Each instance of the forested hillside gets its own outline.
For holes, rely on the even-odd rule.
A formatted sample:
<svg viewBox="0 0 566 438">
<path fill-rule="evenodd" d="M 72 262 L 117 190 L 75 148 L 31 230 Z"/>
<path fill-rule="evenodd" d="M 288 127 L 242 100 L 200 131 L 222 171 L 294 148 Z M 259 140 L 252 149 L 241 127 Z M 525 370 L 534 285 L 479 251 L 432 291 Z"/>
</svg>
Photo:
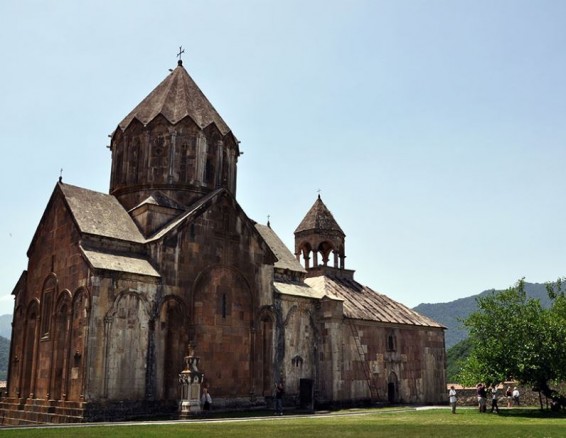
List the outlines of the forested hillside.
<svg viewBox="0 0 566 438">
<path fill-rule="evenodd" d="M 0 315 L 0 380 L 6 380 L 7 376 L 7 372 L 9 356 L 10 343 L 11 331 L 12 315 L 8 314 Z"/>
<path fill-rule="evenodd" d="M 0 336 L 2 336 L 9 339 L 11 338 L 12 322 L 12 315 L 10 314 L 6 314 L 4 315 L 0 315 Z"/>
<path fill-rule="evenodd" d="M 0 336 L 0 380 L 6 380 L 9 356 L 10 345 L 10 341 L 4 337 Z"/>
<path fill-rule="evenodd" d="M 468 356 L 471 350 L 472 345 L 470 340 L 467 338 L 458 343 L 447 350 L 446 383 L 458 383 L 458 373 L 460 372 L 461 364 Z"/>
<path fill-rule="evenodd" d="M 487 290 L 478 295 L 468 297 L 445 303 L 429 304 L 424 303 L 417 306 L 413 309 L 419 313 L 429 317 L 447 327 L 446 336 L 446 350 L 463 340 L 467 338 L 467 332 L 462 326 L 461 321 L 477 309 L 476 302 L 477 297 L 494 292 L 491 290 Z M 545 307 L 550 306 L 550 301 L 548 297 L 545 284 L 535 283 L 525 283 L 525 290 L 528 296 L 534 298 L 538 298 Z"/>
</svg>

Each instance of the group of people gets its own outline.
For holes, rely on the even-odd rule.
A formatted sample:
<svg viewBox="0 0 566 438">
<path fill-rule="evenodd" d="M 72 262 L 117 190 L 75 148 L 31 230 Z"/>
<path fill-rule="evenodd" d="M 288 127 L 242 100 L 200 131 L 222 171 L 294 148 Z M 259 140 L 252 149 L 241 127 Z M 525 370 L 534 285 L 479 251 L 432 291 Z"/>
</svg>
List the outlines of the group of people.
<svg viewBox="0 0 566 438">
<path fill-rule="evenodd" d="M 483 413 L 487 412 L 487 403 L 488 395 L 491 399 L 491 413 L 495 412 L 499 414 L 499 408 L 498 404 L 499 398 L 499 391 L 497 385 L 488 386 L 482 383 L 478 383 L 476 387 L 479 413 Z M 511 407 L 512 403 L 518 406 L 520 405 L 519 398 L 520 396 L 518 388 L 516 386 L 512 392 L 511 387 L 507 387 L 506 394 L 508 405 L 506 406 Z M 451 411 L 454 415 L 456 413 L 457 395 L 454 385 L 451 385 L 449 392 L 449 402 L 451 407 Z"/>
<path fill-rule="evenodd" d="M 494 384 L 490 387 L 489 387 L 482 383 L 479 383 L 476 388 L 477 388 L 478 407 L 480 413 L 485 413 L 487 410 L 487 399 L 489 394 L 491 401 L 491 413 L 495 412 L 499 414 L 499 408 L 498 404 L 499 394 L 498 389 L 496 384 Z"/>
</svg>

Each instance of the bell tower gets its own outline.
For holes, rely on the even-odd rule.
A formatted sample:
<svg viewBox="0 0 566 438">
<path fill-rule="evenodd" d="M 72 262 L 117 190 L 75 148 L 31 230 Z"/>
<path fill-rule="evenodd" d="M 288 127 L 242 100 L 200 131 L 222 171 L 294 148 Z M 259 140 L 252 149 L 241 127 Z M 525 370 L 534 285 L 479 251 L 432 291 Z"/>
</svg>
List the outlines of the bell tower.
<svg viewBox="0 0 566 438">
<path fill-rule="evenodd" d="M 295 237 L 295 255 L 299 263 L 303 259 L 305 268 L 307 272 L 320 270 L 321 268 L 325 270 L 330 266 L 335 270 L 345 270 L 345 234 L 337 223 L 332 214 L 318 195 L 317 199 L 297 228 L 294 233 Z"/>
<path fill-rule="evenodd" d="M 230 129 L 187 72 L 180 59 L 176 68 L 138 105 L 121 121 L 111 137 L 112 167 L 111 171 L 110 194 L 114 195 L 127 210 L 133 208 L 157 191 L 186 207 L 211 191 L 223 187 L 236 196 L 237 161 L 240 154 L 239 143 Z"/>
</svg>

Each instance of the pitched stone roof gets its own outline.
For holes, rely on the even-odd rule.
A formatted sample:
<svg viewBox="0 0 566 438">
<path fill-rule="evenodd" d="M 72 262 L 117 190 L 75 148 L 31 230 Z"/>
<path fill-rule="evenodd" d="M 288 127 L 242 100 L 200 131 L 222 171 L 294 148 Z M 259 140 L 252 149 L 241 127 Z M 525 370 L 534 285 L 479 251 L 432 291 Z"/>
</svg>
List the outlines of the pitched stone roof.
<svg viewBox="0 0 566 438">
<path fill-rule="evenodd" d="M 152 121 L 155 117 L 161 114 L 173 125 L 188 116 L 202 129 L 214 123 L 223 136 L 231 131 L 209 101 L 184 68 L 180 62 L 177 67 L 139 104 L 119 123 L 119 127 L 124 131 L 135 118 L 145 125 Z"/>
<path fill-rule="evenodd" d="M 275 268 L 286 269 L 297 272 L 306 273 L 306 271 L 287 247 L 270 227 L 256 223 L 255 226 L 257 230 L 271 249 L 277 258 L 277 262 L 274 264 Z"/>
<path fill-rule="evenodd" d="M 303 219 L 295 231 L 295 234 L 305 231 L 315 230 L 324 231 L 336 231 L 344 235 L 345 235 L 330 211 L 322 201 L 319 195 L 316 201 Z"/>
<path fill-rule="evenodd" d="M 143 243 L 145 239 L 127 212 L 114 196 L 81 188 L 67 184 L 59 183 L 58 186 L 63 194 L 65 199 L 81 233 L 138 243 Z"/>
<path fill-rule="evenodd" d="M 446 328 L 440 324 L 412 310 L 388 297 L 358 283 L 352 279 L 344 278 L 335 278 L 327 276 L 319 276 L 305 279 L 306 284 L 324 295 L 333 296 L 343 299 L 344 316 L 347 318 L 388 323 L 393 323 L 418 326 L 425 326 L 439 328 Z"/>
<path fill-rule="evenodd" d="M 313 288 L 305 284 L 286 282 L 280 282 L 274 281 L 273 285 L 275 290 L 279 293 L 286 295 L 296 296 L 301 297 L 308 298 L 321 299 L 325 297 L 325 296 L 333 300 L 342 301 L 341 299 L 335 296 L 327 294 L 326 291 Z"/>
<path fill-rule="evenodd" d="M 81 248 L 84 255 L 94 269 L 98 269 L 142 275 L 154 277 L 161 277 L 160 275 L 147 260 L 139 257 L 112 254 L 102 251 Z"/>
</svg>

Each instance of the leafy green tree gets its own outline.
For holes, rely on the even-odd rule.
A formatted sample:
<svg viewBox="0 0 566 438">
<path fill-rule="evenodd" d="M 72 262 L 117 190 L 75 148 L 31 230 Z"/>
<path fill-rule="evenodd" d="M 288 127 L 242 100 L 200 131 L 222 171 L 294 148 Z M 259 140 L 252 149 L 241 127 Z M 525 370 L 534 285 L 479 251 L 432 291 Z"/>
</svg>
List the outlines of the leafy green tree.
<svg viewBox="0 0 566 438">
<path fill-rule="evenodd" d="M 566 401 L 550 388 L 551 382 L 566 379 L 566 350 L 563 345 L 566 335 L 566 299 L 560 288 L 549 293 L 553 301 L 549 309 L 543 308 L 538 300 L 528 298 L 525 292 L 523 280 L 519 280 L 514 287 L 477 298 L 478 310 L 470 315 L 464 322 L 469 331 L 472 348 L 460 374 L 460 380 L 467 385 L 481 381 L 489 384 L 510 380 L 516 380 L 523 384 L 531 385 L 534 389 L 561 404 Z"/>
<path fill-rule="evenodd" d="M 453 346 L 447 350 L 447 355 L 446 376 L 447 382 L 459 382 L 458 378 L 460 369 L 467 358 L 469 356 L 472 345 L 470 339 L 466 338 Z"/>
</svg>

